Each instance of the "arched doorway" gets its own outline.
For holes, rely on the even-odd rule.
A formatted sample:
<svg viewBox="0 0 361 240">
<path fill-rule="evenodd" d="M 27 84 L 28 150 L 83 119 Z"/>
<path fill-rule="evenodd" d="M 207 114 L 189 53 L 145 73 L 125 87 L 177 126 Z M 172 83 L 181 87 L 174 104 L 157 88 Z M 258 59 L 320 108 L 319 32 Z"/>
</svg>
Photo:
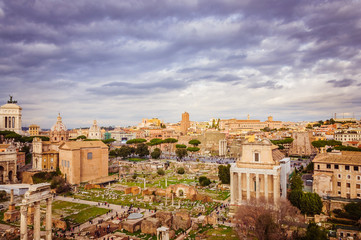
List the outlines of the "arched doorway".
<svg viewBox="0 0 361 240">
<path fill-rule="evenodd" d="M 0 183 L 4 183 L 4 169 L 1 165 L 0 168 Z"/>
<path fill-rule="evenodd" d="M 13 171 L 9 171 L 8 176 L 10 182 L 13 182 Z"/>
</svg>

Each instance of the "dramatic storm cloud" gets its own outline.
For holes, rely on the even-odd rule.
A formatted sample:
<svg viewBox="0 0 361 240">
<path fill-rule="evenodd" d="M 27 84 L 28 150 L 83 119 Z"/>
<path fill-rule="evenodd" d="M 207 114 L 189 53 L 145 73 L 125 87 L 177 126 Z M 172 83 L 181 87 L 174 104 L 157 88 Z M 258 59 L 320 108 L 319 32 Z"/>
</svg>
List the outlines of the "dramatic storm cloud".
<svg viewBox="0 0 361 240">
<path fill-rule="evenodd" d="M 197 0 L 176 1 L 170 0 L 144 0 L 134 1 L 102 0 L 51 1 L 45 0 L 0 0 L 0 104 L 5 102 L 11 93 L 23 108 L 24 126 L 34 123 L 48 129 L 56 120 L 56 116 L 59 111 L 68 127 L 89 126 L 94 118 L 102 125 L 126 126 L 136 124 L 143 118 L 157 117 L 169 122 L 179 121 L 183 111 L 189 111 L 191 120 L 207 120 L 212 117 L 227 118 L 245 118 L 248 113 L 254 118 L 263 120 L 270 114 L 277 120 L 316 120 L 328 118 L 334 113 L 354 113 L 360 118 L 361 58 L 361 1 L 317 1 Z"/>
</svg>

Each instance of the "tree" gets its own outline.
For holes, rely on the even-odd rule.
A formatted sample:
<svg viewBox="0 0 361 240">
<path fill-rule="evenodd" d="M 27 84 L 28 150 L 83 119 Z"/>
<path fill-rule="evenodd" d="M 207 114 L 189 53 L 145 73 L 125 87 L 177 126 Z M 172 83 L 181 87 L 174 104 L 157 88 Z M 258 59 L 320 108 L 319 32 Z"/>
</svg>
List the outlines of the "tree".
<svg viewBox="0 0 361 240">
<path fill-rule="evenodd" d="M 143 157 L 149 155 L 149 153 L 148 146 L 146 144 L 142 143 L 138 143 L 136 148 L 135 152 L 139 157 Z"/>
<path fill-rule="evenodd" d="M 116 150 L 117 154 L 117 156 L 122 157 L 124 159 L 130 156 L 128 155 L 131 155 L 132 151 L 131 152 L 131 147 L 125 145 L 123 146 L 122 146 Z"/>
<path fill-rule="evenodd" d="M 76 138 L 77 139 L 84 139 L 88 138 L 84 135 L 81 135 Z"/>
<path fill-rule="evenodd" d="M 177 148 L 176 150 L 176 154 L 179 159 L 181 159 L 188 155 L 187 150 L 183 148 Z"/>
<path fill-rule="evenodd" d="M 298 227 L 304 225 L 304 218 L 298 209 L 290 204 L 289 201 L 281 199 L 277 204 L 280 207 L 276 207 L 272 204 L 268 202 L 263 198 L 261 198 L 257 201 L 249 201 L 247 204 L 243 204 L 238 207 L 235 217 L 235 219 L 239 236 L 241 236 L 245 233 L 254 233 L 258 239 L 282 240 L 287 238 L 285 232 L 292 227 Z"/>
<path fill-rule="evenodd" d="M 159 157 L 160 157 L 162 152 L 159 148 L 155 148 L 153 152 L 151 153 L 151 157 L 154 159 L 159 159 Z"/>
<path fill-rule="evenodd" d="M 185 172 L 184 168 L 182 167 L 180 168 L 178 168 L 177 171 L 178 174 L 184 174 Z"/>
<path fill-rule="evenodd" d="M 200 148 L 196 147 L 189 147 L 188 146 L 187 151 L 192 152 L 196 152 L 200 150 Z"/>
<path fill-rule="evenodd" d="M 6 135 L 5 134 L 5 139 L 14 139 L 16 141 L 20 141 L 21 138 L 22 140 L 22 136 L 14 132 L 10 133 Z"/>
<path fill-rule="evenodd" d="M 164 143 L 168 145 L 168 151 L 172 152 L 173 150 L 173 144 L 177 142 L 178 142 L 178 140 L 174 138 L 167 138 L 163 140 L 163 144 Z"/>
<path fill-rule="evenodd" d="M 306 240 L 326 240 L 328 239 L 326 231 L 322 230 L 316 223 L 312 222 L 310 222 L 307 228 L 306 235 L 303 239 Z"/>
<path fill-rule="evenodd" d="M 299 174 L 294 174 L 291 179 L 291 190 L 298 190 L 302 191 L 303 189 L 303 183 L 302 179 Z"/>
<path fill-rule="evenodd" d="M 200 178 L 199 176 L 199 182 L 201 186 L 207 186 L 211 184 L 211 180 L 205 176 L 201 176 Z"/>
<path fill-rule="evenodd" d="M 218 167 L 218 176 L 219 178 L 223 185 L 224 184 L 230 184 L 230 165 L 228 164 L 227 166 L 221 165 Z"/>
<path fill-rule="evenodd" d="M 183 148 L 187 148 L 187 146 L 183 144 L 176 144 L 176 148 L 179 149 Z"/>
<path fill-rule="evenodd" d="M 160 167 L 157 171 L 157 174 L 162 176 L 165 175 L 165 171 L 161 168 Z"/>
<path fill-rule="evenodd" d="M 322 211 L 322 205 L 323 207 L 322 201 L 320 197 L 317 193 L 305 193 L 300 190 L 292 190 L 288 196 L 291 203 L 296 207 L 301 210 L 301 213 L 311 215 L 320 214 Z"/>
<path fill-rule="evenodd" d="M 52 178 L 51 183 L 51 188 L 54 189 L 55 189 L 56 193 L 62 193 L 70 191 L 71 187 L 70 186 L 65 180 L 65 179 L 60 176 L 56 176 Z"/>
<path fill-rule="evenodd" d="M 194 146 L 195 147 L 196 147 L 200 144 L 202 143 L 198 140 L 196 139 L 192 139 L 194 140 L 190 140 L 188 143 Z"/>
<path fill-rule="evenodd" d="M 134 139 L 132 139 L 127 141 L 126 144 L 136 144 L 143 143 L 147 141 L 146 139 L 138 138 Z"/>
<path fill-rule="evenodd" d="M 111 138 L 109 139 L 103 140 L 101 141 L 105 144 L 113 143 L 111 142 L 117 141 L 115 139 Z"/>
</svg>

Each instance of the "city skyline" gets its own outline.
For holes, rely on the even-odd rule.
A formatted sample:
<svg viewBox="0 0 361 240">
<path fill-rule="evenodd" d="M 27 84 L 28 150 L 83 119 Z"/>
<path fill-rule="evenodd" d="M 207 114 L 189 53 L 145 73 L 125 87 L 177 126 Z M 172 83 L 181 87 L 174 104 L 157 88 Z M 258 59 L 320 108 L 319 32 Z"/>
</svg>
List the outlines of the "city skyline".
<svg viewBox="0 0 361 240">
<path fill-rule="evenodd" d="M 184 111 L 189 112 L 191 121 L 206 121 L 213 117 L 246 119 L 249 113 L 253 119 L 265 120 L 270 115 L 281 121 L 296 121 L 329 119 L 335 113 L 360 118 L 361 102 L 360 94 L 361 80 L 359 70 L 361 37 L 359 33 L 361 19 L 360 2 L 318 1 L 307 2 L 291 1 L 284 2 L 240 1 L 186 1 L 179 4 L 172 1 L 124 1 L 75 1 L 52 2 L 44 1 L 0 1 L 0 93 L 0 105 L 5 104 L 10 93 L 23 109 L 23 126 L 37 124 L 44 128 L 50 128 L 55 122 L 59 111 L 67 128 L 90 126 L 95 118 L 101 126 L 126 126 L 138 124 L 142 118 L 158 117 L 166 122 L 179 122 Z"/>
</svg>

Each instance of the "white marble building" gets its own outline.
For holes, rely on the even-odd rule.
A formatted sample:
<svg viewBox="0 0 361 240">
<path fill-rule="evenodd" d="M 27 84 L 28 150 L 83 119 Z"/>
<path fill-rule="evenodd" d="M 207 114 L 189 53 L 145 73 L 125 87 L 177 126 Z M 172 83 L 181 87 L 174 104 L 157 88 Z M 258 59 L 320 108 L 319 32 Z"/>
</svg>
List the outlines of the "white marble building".
<svg viewBox="0 0 361 240">
<path fill-rule="evenodd" d="M 0 109 L 0 131 L 4 131 L 5 130 L 9 131 L 13 131 L 19 134 L 21 134 L 22 130 L 22 108 L 16 104 L 18 102 L 13 100 L 11 95 L 9 101 L 7 101 L 7 104 L 1 106 Z"/>
</svg>

